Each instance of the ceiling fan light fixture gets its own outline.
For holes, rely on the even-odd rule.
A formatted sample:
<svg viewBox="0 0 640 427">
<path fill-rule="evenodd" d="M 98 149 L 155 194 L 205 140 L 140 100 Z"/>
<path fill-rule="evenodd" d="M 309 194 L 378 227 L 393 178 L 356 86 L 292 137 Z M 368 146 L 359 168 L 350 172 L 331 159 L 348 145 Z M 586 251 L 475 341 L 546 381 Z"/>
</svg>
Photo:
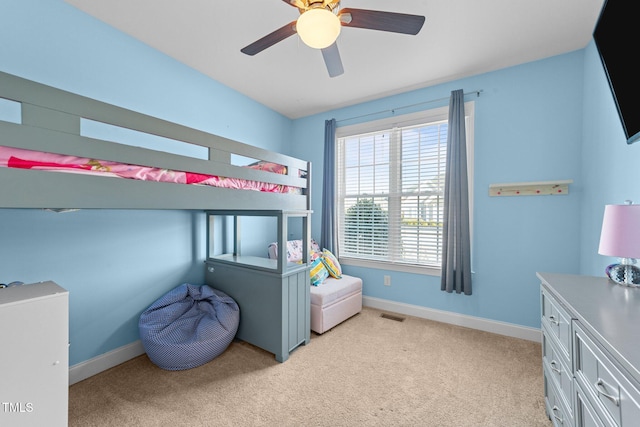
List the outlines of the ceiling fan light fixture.
<svg viewBox="0 0 640 427">
<path fill-rule="evenodd" d="M 317 8 L 309 10 L 301 14 L 296 23 L 296 31 L 304 43 L 310 47 L 317 49 L 323 49 L 333 44 L 339 35 L 341 28 L 341 24 L 339 18 L 332 12 L 326 9 Z"/>
</svg>

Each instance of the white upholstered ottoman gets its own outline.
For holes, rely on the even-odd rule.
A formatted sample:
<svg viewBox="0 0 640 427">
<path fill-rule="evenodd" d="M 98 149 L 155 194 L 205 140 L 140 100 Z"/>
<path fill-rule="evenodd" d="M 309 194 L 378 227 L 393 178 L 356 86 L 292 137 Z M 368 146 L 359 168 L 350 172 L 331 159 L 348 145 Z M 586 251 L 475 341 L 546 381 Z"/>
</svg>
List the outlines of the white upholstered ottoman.
<svg viewBox="0 0 640 427">
<path fill-rule="evenodd" d="M 310 318 L 311 330 L 319 334 L 323 333 L 358 313 L 362 310 L 362 280 L 357 277 L 342 274 L 340 279 L 329 277 L 317 286 L 310 285 L 311 303 Z M 302 240 L 289 240 L 287 244 L 287 254 L 288 262 L 296 262 L 302 258 Z M 277 242 L 272 242 L 268 248 L 268 258 L 277 259 Z M 320 249 L 316 241 L 311 240 L 311 251 L 319 253 Z"/>
<path fill-rule="evenodd" d="M 332 277 L 325 279 L 323 283 L 318 286 L 311 286 L 311 330 L 319 334 L 321 334 L 358 313 L 362 310 L 362 280 L 359 278 L 343 274 L 341 279 L 337 279 Z"/>
</svg>

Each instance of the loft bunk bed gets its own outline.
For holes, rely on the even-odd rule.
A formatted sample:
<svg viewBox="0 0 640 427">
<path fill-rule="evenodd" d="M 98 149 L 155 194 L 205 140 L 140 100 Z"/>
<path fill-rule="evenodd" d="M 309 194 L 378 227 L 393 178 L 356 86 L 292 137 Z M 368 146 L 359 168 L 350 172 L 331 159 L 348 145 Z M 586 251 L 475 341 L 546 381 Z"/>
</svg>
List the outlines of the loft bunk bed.
<svg viewBox="0 0 640 427">
<path fill-rule="evenodd" d="M 0 101 L 17 110 L 18 121 L 0 120 L 0 208 L 96 209 L 170 209 L 297 210 L 310 210 L 311 164 L 305 161 L 139 113 L 8 74 L 0 72 Z M 82 130 L 96 124 L 164 139 L 179 147 L 174 153 L 135 145 L 135 142 L 112 141 L 84 135 Z M 205 155 L 195 157 L 181 153 L 192 153 L 192 148 Z"/>
<path fill-rule="evenodd" d="M 285 362 L 293 349 L 310 341 L 309 312 L 310 308 L 308 264 L 286 265 L 284 251 L 278 261 L 242 256 L 236 235 L 232 254 L 212 252 L 213 238 L 209 233 L 226 220 L 214 224 L 213 218 L 219 215 L 236 218 L 234 230 L 239 231 L 238 216 L 259 216 L 277 218 L 277 239 L 282 249 L 286 247 L 288 217 L 301 218 L 301 235 L 308 246 L 311 208 L 311 163 L 282 154 L 235 141 L 0 72 L 0 208 L 85 209 L 165 209 L 200 210 L 206 212 L 209 246 L 206 263 L 206 284 L 222 290 L 235 299 L 240 308 L 239 338 L 273 353 L 278 361 Z M 167 139 L 174 152 L 158 149 L 152 144 L 136 145 L 137 134 L 161 139 L 157 144 L 163 146 Z M 121 135 L 120 130 L 126 130 L 126 141 L 116 141 L 90 134 L 96 127 L 107 126 L 107 135 Z M 268 242 L 264 243 L 266 259 Z"/>
</svg>

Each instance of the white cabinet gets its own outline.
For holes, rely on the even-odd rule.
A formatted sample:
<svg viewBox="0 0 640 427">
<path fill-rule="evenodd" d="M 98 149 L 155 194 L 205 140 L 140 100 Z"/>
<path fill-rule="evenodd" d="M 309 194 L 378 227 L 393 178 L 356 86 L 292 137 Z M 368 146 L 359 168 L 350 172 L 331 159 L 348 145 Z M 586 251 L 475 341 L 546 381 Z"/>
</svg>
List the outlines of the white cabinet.
<svg viewBox="0 0 640 427">
<path fill-rule="evenodd" d="M 51 281 L 0 289 L 0 426 L 24 427 L 31 426 L 68 426 L 68 291 Z"/>
</svg>

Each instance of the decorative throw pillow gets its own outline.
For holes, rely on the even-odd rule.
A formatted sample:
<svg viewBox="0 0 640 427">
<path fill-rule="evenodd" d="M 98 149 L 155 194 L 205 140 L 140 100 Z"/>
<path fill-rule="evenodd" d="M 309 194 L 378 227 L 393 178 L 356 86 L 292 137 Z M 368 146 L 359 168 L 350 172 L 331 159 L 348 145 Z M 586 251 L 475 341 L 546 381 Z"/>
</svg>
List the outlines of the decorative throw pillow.
<svg viewBox="0 0 640 427">
<path fill-rule="evenodd" d="M 313 259 L 314 259 L 321 254 L 320 247 L 316 240 L 312 239 L 311 238 L 310 245 L 310 250 L 312 258 Z"/>
<path fill-rule="evenodd" d="M 314 252 L 315 251 L 312 251 L 310 257 L 310 262 L 312 262 L 322 257 L 322 253 L 318 251 Z"/>
<path fill-rule="evenodd" d="M 287 262 L 294 263 L 302 263 L 302 255 L 303 251 L 302 240 L 289 240 L 287 243 Z M 310 246 L 310 262 L 323 255 L 322 254 L 319 245 L 314 239 L 311 239 Z M 267 255 L 269 259 L 277 259 L 278 255 L 278 242 L 273 242 L 268 246 Z"/>
<path fill-rule="evenodd" d="M 287 262 L 296 263 L 302 263 L 302 255 L 303 251 L 302 240 L 288 240 L 287 243 Z"/>
<path fill-rule="evenodd" d="M 310 282 L 312 286 L 317 286 L 323 282 L 329 275 L 329 273 L 321 259 L 323 258 L 318 258 L 312 262 L 310 272 Z"/>
<path fill-rule="evenodd" d="M 334 254 L 325 248 L 323 248 L 322 255 L 321 259 L 326 268 L 331 276 L 339 279 L 342 277 L 342 273 L 341 266 L 337 258 Z"/>
</svg>

